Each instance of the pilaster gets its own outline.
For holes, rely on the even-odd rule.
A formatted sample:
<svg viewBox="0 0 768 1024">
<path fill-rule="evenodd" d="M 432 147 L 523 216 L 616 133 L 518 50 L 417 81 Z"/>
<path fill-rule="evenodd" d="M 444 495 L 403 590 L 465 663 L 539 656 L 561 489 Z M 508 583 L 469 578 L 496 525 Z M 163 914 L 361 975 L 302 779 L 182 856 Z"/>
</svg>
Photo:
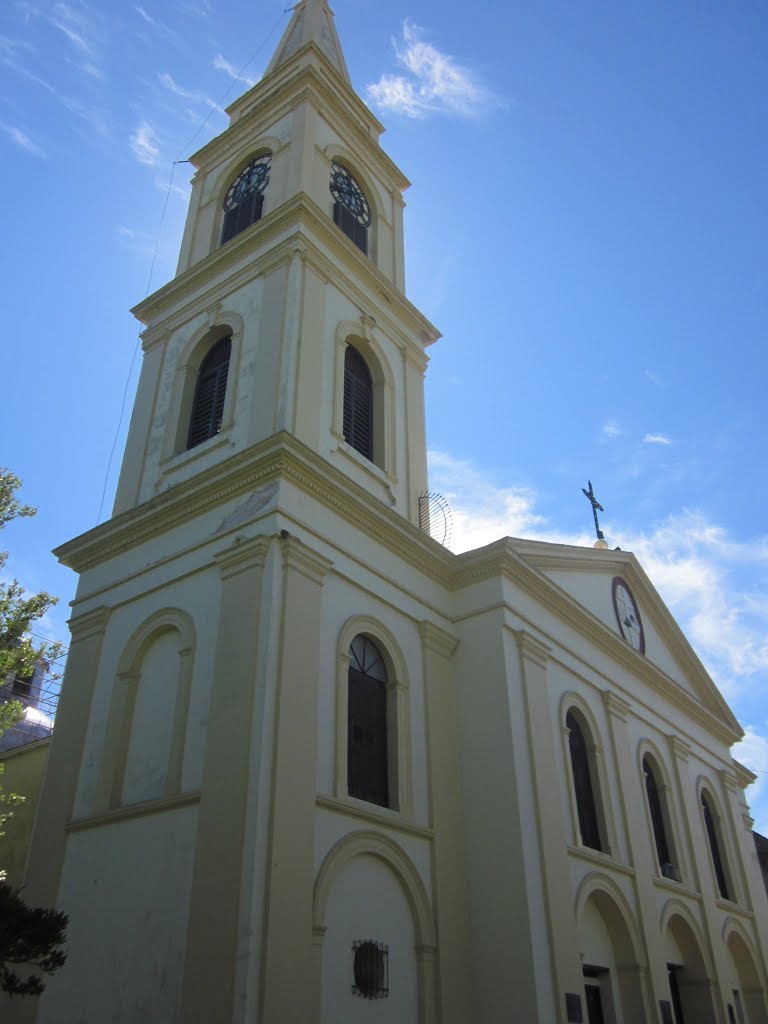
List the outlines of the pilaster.
<svg viewBox="0 0 768 1024">
<path fill-rule="evenodd" d="M 25 899 L 30 905 L 53 906 L 56 902 L 66 846 L 66 825 L 71 818 L 80 770 L 80 755 L 83 750 L 104 638 L 111 612 L 107 606 L 100 606 L 70 619 L 71 638 L 65 675 L 50 747 L 48 765 L 38 805 L 35 830 L 28 860 Z"/>
<path fill-rule="evenodd" d="M 515 636 L 520 660 L 521 676 L 530 749 L 538 832 L 538 844 L 542 861 L 547 929 L 552 969 L 552 982 L 559 1021 L 566 1022 L 566 993 L 582 993 L 583 984 L 576 919 L 573 912 L 573 899 L 567 850 L 568 844 L 564 826 L 560 801 L 556 797 L 563 783 L 558 774 L 558 763 L 548 690 L 547 673 L 551 648 L 526 630 L 515 630 Z"/>
<path fill-rule="evenodd" d="M 232 1019 L 236 954 L 238 946 L 245 816 L 249 777 L 257 762 L 251 756 L 250 744 L 253 695 L 256 687 L 257 625 L 260 607 L 262 570 L 270 541 L 266 536 L 244 541 L 238 537 L 231 546 L 213 556 L 219 571 L 221 592 L 214 676 L 212 683 L 203 769 L 196 850 L 187 934 L 187 945 L 179 1020 L 189 1022 Z"/>
<path fill-rule="evenodd" d="M 310 982 L 318 977 L 312 916 L 314 880 L 314 834 L 316 791 L 318 653 L 321 649 L 322 585 L 332 563 L 295 538 L 284 533 L 280 542 L 283 565 L 282 605 L 278 657 L 270 831 L 266 889 L 268 895 L 264 923 L 265 948 L 262 987 L 262 1024 L 319 1020 L 321 990 Z"/>
<path fill-rule="evenodd" d="M 466 898 L 462 802 L 457 757 L 456 700 L 453 671 L 453 657 L 458 642 L 455 637 L 428 621 L 422 621 L 419 626 L 422 644 L 422 659 L 425 695 L 429 785 L 434 836 L 432 847 L 432 872 L 435 913 L 440 954 L 439 1002 L 443 1024 L 461 1024 L 471 1019 L 472 1013 L 468 913 Z M 423 1015 L 422 1020 L 433 1019 Z"/>
</svg>

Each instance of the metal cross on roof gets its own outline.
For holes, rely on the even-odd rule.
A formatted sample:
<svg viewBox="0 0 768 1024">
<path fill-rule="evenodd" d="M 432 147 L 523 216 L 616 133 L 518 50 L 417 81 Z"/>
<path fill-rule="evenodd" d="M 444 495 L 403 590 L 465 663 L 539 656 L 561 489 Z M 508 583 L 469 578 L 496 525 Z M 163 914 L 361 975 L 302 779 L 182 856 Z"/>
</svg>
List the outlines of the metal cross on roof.
<svg viewBox="0 0 768 1024">
<path fill-rule="evenodd" d="M 588 481 L 589 490 L 582 488 L 583 493 L 591 503 L 597 537 L 598 540 L 604 540 L 603 532 L 600 530 L 597 511 L 605 511 L 603 507 L 597 500 L 594 494 L 592 482 Z"/>
</svg>

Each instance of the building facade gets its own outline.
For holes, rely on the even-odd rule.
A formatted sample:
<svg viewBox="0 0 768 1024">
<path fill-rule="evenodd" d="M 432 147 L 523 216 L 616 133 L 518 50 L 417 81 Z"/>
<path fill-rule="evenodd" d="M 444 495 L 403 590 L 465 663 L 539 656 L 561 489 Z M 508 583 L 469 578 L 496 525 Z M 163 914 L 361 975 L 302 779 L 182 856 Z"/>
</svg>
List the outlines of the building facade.
<svg viewBox="0 0 768 1024">
<path fill-rule="evenodd" d="M 199 151 L 177 275 L 134 310 L 145 326 L 143 365 L 112 519 L 60 548 L 57 555 L 80 574 L 67 669 L 27 867 L 26 899 L 69 913 L 69 958 L 36 1007 L 13 1003 L 9 1019 L 55 1022 L 456 1022 L 767 1024 L 768 910 L 743 791 L 753 777 L 730 756 L 741 729 L 632 554 L 505 538 L 457 557 L 421 529 L 419 498 L 427 491 L 423 384 L 428 348 L 440 335 L 404 294 L 402 173 L 378 145 L 382 126 L 353 91 L 327 0 L 301 0 L 262 81 L 230 106 L 229 129 Z"/>
</svg>

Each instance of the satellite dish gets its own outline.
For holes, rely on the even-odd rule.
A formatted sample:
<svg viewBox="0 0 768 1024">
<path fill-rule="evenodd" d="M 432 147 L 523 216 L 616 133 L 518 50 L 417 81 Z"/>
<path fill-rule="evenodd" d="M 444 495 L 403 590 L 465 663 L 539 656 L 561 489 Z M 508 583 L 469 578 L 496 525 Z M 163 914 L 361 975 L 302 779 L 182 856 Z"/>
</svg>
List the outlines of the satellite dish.
<svg viewBox="0 0 768 1024">
<path fill-rule="evenodd" d="M 422 531 L 426 533 L 441 544 L 447 547 L 450 541 L 453 522 L 450 507 L 444 496 L 436 492 L 423 492 L 419 497 L 419 524 Z"/>
</svg>

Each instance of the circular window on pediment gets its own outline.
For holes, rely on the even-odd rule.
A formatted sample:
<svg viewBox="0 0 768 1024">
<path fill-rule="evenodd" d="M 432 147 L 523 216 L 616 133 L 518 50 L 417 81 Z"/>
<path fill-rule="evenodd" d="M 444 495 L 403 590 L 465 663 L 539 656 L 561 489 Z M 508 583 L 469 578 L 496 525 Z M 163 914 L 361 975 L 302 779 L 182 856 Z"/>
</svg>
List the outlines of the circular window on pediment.
<svg viewBox="0 0 768 1024">
<path fill-rule="evenodd" d="M 614 577 L 612 586 L 613 605 L 621 635 L 636 650 L 641 654 L 645 654 L 645 640 L 644 629 L 637 602 L 627 582 L 622 577 Z"/>
</svg>

